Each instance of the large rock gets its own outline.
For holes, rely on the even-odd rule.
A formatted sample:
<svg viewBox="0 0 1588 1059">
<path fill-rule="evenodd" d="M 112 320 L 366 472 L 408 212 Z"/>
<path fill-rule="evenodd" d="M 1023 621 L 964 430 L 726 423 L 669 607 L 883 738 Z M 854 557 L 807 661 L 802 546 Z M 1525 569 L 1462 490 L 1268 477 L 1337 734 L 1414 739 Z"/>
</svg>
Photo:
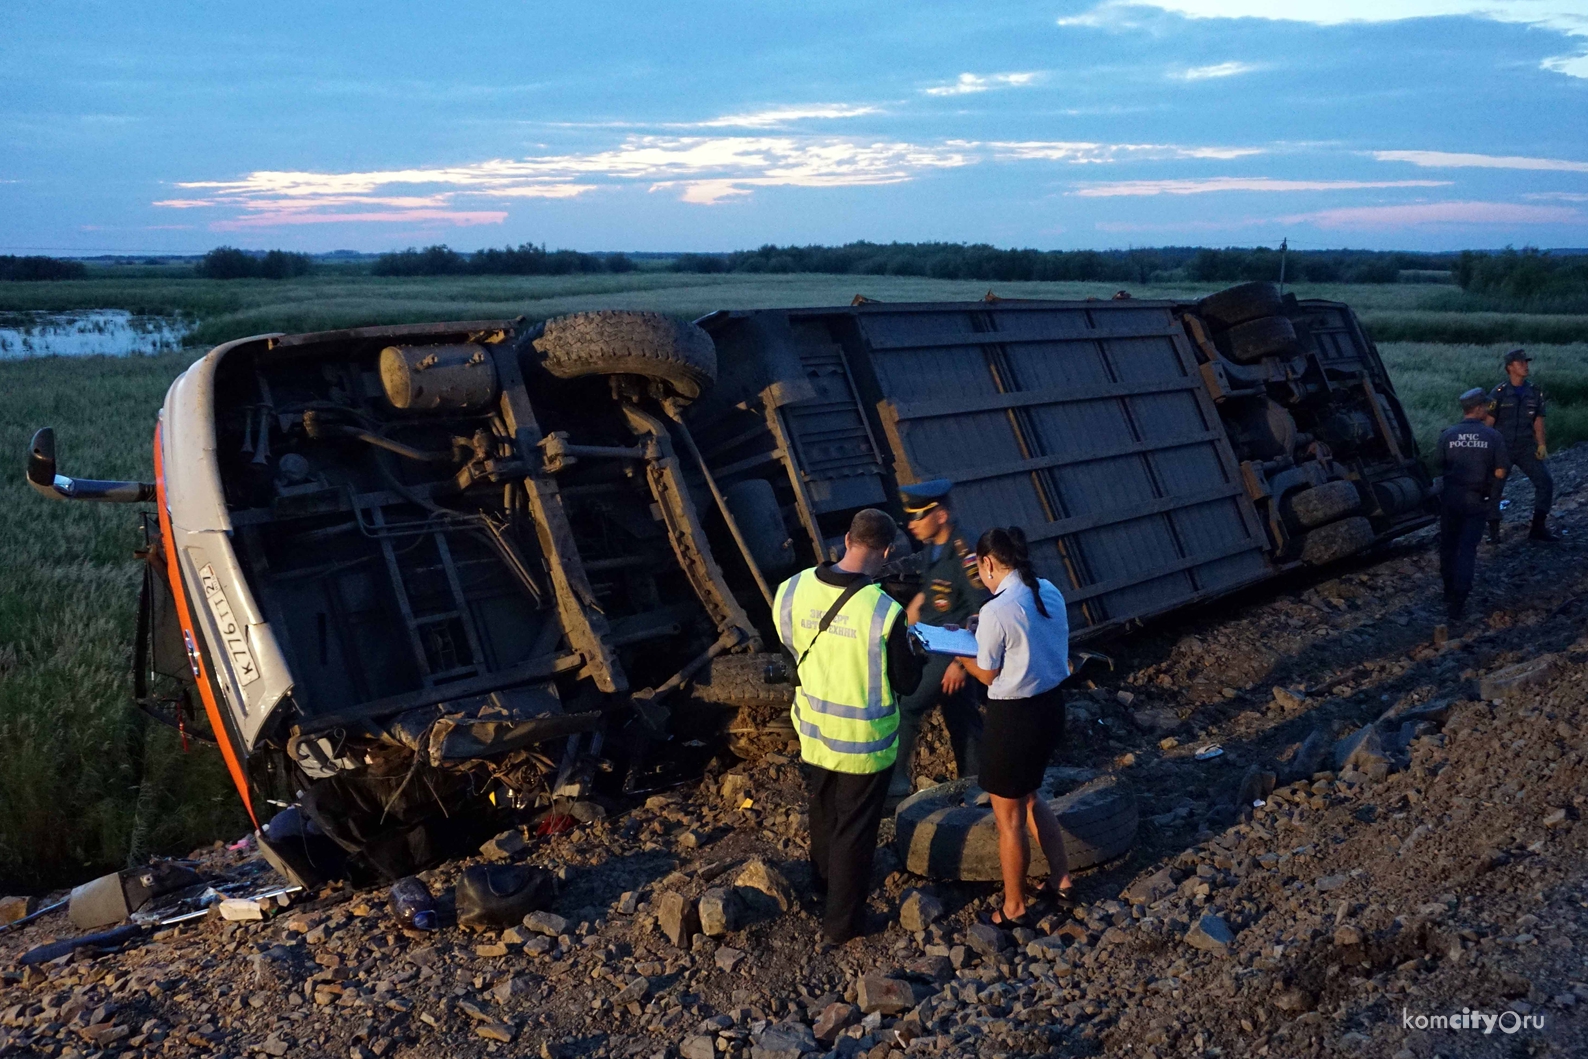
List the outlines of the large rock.
<svg viewBox="0 0 1588 1059">
<path fill-rule="evenodd" d="M 527 844 L 521 832 L 515 829 L 501 833 L 484 843 L 480 848 L 481 855 L 488 860 L 500 861 L 509 859 L 527 848 Z"/>
<path fill-rule="evenodd" d="M 696 905 L 676 891 L 668 891 L 660 894 L 655 903 L 655 911 L 658 927 L 674 946 L 686 949 L 692 936 L 700 931 L 700 922 Z"/>
<path fill-rule="evenodd" d="M 755 1041 L 751 1054 L 753 1059 L 797 1059 L 806 1052 L 815 1052 L 819 1050 L 819 1046 L 810 1028 L 801 1023 L 791 1022 L 768 1027 Z"/>
<path fill-rule="evenodd" d="M 679 1053 L 682 1059 L 716 1059 L 715 1037 L 706 1035 L 694 1035 L 684 1039 L 679 1046 Z"/>
<path fill-rule="evenodd" d="M 750 788 L 750 781 L 747 776 L 737 773 L 730 773 L 723 776 L 719 790 L 723 800 L 730 809 L 738 809 L 748 795 Z"/>
<path fill-rule="evenodd" d="M 620 1006 L 642 1000 L 648 995 L 650 988 L 650 980 L 643 976 L 634 976 L 612 999 L 614 1006 Z"/>
<path fill-rule="evenodd" d="M 530 977 L 519 975 L 504 978 L 495 984 L 491 991 L 492 998 L 502 1004 L 529 996 L 535 989 L 535 983 Z"/>
<path fill-rule="evenodd" d="M 1331 745 L 1331 737 L 1327 728 L 1321 726 L 1313 729 L 1298 748 L 1284 771 L 1286 777 L 1290 780 L 1308 778 L 1321 770 Z"/>
<path fill-rule="evenodd" d="M 1174 893 L 1176 886 L 1169 869 L 1165 867 L 1151 875 L 1140 878 L 1131 883 L 1120 896 L 1132 904 L 1150 905 Z"/>
<path fill-rule="evenodd" d="M 714 888 L 706 891 L 698 901 L 698 911 L 701 933 L 713 937 L 719 937 L 738 929 L 741 914 L 741 903 L 735 891 L 723 888 Z"/>
<path fill-rule="evenodd" d="M 1277 784 L 1277 774 L 1266 770 L 1257 765 L 1252 765 L 1246 771 L 1236 795 L 1235 806 L 1238 812 L 1246 812 L 1253 808 L 1255 802 L 1266 799 L 1272 792 Z"/>
<path fill-rule="evenodd" d="M 791 884 L 778 870 L 758 857 L 748 862 L 735 879 L 735 885 L 747 893 L 742 894 L 754 906 L 780 913 L 789 911 L 796 902 L 795 892 Z"/>
<path fill-rule="evenodd" d="M 528 914 L 522 920 L 523 927 L 536 933 L 554 938 L 569 932 L 569 924 L 566 918 L 546 911 L 536 911 Z"/>
<path fill-rule="evenodd" d="M 1307 696 L 1305 690 L 1301 688 L 1288 688 L 1281 686 L 1274 686 L 1272 690 L 1273 700 L 1283 709 L 1289 711 L 1299 710 L 1307 704 Z"/>
<path fill-rule="evenodd" d="M 1333 757 L 1336 771 L 1349 769 L 1366 772 L 1373 763 L 1384 758 L 1382 742 L 1375 725 L 1367 725 L 1340 739 L 1334 746 Z"/>
<path fill-rule="evenodd" d="M 966 943 L 974 950 L 985 958 L 994 959 L 1003 951 L 1013 946 L 1013 940 L 1006 932 L 989 924 L 978 923 L 971 926 L 966 933 Z"/>
<path fill-rule="evenodd" d="M 1547 681 L 1552 675 L 1559 660 L 1555 654 L 1547 654 L 1540 657 L 1506 667 L 1482 677 L 1480 681 L 1479 697 L 1489 701 L 1509 699 Z"/>
<path fill-rule="evenodd" d="M 913 989 L 906 980 L 874 974 L 862 976 L 857 988 L 857 1000 L 861 1011 L 868 1015 L 877 1012 L 886 1015 L 895 1015 L 909 1010 L 915 1006 L 916 1001 Z"/>
<path fill-rule="evenodd" d="M 1235 936 L 1223 919 L 1214 914 L 1205 914 L 1186 932 L 1185 941 L 1193 947 L 1223 956 L 1228 954 L 1235 941 Z"/>
<path fill-rule="evenodd" d="M 1180 726 L 1181 719 L 1174 709 L 1164 707 L 1150 707 L 1132 711 L 1131 718 L 1137 726 L 1147 731 L 1160 733 L 1174 730 Z"/>
<path fill-rule="evenodd" d="M 918 889 L 911 889 L 905 893 L 900 906 L 899 921 L 902 928 L 913 933 L 923 931 L 943 914 L 944 908 L 942 902 L 932 895 Z"/>
<path fill-rule="evenodd" d="M 292 962 L 292 949 L 280 944 L 249 958 L 252 974 L 251 979 L 254 988 L 274 992 L 284 992 L 295 987 L 298 981 Z"/>
<path fill-rule="evenodd" d="M 30 914 L 32 910 L 32 898 L 18 896 L 0 897 L 0 925 L 12 923 Z"/>
<path fill-rule="evenodd" d="M 828 1004 L 822 1011 L 813 1026 L 813 1034 L 822 1045 L 830 1047 L 838 1034 L 861 1020 L 861 1011 L 857 1006 L 840 1001 Z"/>
</svg>

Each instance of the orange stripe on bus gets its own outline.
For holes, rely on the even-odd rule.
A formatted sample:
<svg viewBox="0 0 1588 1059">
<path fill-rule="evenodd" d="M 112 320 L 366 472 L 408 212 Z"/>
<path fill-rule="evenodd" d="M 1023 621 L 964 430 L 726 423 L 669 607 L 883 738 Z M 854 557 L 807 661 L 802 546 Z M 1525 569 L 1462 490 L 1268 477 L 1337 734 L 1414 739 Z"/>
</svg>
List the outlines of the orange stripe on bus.
<svg viewBox="0 0 1588 1059">
<path fill-rule="evenodd" d="M 171 525 L 163 469 L 161 425 L 157 424 L 154 439 L 154 462 L 156 481 L 158 517 L 167 560 L 168 574 L 180 624 L 190 638 L 195 650 L 190 660 L 198 671 L 196 678 L 199 693 L 229 772 L 256 829 L 260 826 L 251 801 L 246 776 L 231 741 L 230 735 L 208 679 L 204 660 L 197 648 L 201 641 L 189 610 Z"/>
</svg>

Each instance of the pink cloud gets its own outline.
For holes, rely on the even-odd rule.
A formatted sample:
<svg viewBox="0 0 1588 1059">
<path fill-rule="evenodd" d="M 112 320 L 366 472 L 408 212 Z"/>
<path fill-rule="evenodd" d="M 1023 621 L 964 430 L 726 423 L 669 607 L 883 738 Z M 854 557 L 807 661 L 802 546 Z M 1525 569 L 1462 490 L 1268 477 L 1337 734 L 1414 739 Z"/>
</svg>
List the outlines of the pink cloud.
<svg viewBox="0 0 1588 1059">
<path fill-rule="evenodd" d="M 209 230 L 225 231 L 293 225 L 332 223 L 401 223 L 419 221 L 437 221 L 459 226 L 471 226 L 502 223 L 507 217 L 507 211 L 458 211 L 429 209 L 386 212 L 321 213 L 289 212 L 254 215 L 212 223 Z"/>
<path fill-rule="evenodd" d="M 1308 223 L 1324 229 L 1375 229 L 1412 227 L 1432 225 L 1513 224 L 1581 224 L 1588 220 L 1582 213 L 1572 207 L 1528 205 L 1502 202 L 1451 201 L 1400 205 L 1344 207 L 1279 218 L 1283 222 Z"/>
</svg>

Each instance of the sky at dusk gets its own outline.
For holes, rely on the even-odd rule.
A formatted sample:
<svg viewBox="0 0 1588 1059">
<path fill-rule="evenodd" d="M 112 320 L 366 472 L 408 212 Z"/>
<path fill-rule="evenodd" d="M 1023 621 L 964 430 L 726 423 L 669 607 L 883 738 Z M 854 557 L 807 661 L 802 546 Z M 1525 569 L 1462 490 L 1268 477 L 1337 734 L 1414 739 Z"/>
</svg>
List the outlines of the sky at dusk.
<svg viewBox="0 0 1588 1059">
<path fill-rule="evenodd" d="M 1588 0 L 1056 0 L 1048 3 L 598 2 L 20 4 L 12 0 L 0 23 L 0 253 L 199 252 L 222 243 L 256 248 L 381 250 L 442 242 L 463 250 L 528 242 L 588 250 L 726 250 L 772 243 L 949 240 L 1052 249 L 1180 244 L 1435 249 L 1521 245 L 1588 247 Z"/>
</svg>

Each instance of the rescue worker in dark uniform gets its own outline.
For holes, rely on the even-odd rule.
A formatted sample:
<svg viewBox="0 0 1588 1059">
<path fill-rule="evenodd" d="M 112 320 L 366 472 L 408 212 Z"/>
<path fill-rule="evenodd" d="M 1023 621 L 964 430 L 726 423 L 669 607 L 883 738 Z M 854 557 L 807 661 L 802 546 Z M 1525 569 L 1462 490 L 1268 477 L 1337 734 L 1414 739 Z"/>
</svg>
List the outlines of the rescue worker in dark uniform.
<svg viewBox="0 0 1588 1059">
<path fill-rule="evenodd" d="M 1473 583 L 1477 550 L 1494 495 L 1498 493 L 1511 462 L 1501 433 L 1485 423 L 1490 396 L 1478 386 L 1463 393 L 1460 400 L 1466 418 L 1442 432 L 1436 446 L 1436 459 L 1443 478 L 1440 527 L 1440 568 L 1448 617 L 1453 621 L 1461 619 Z"/>
<path fill-rule="evenodd" d="M 1528 381 L 1530 357 L 1522 348 L 1510 350 L 1505 357 L 1503 366 L 1509 379 L 1495 388 L 1491 395 L 1492 407 L 1486 421 L 1501 434 L 1511 461 L 1531 480 L 1535 488 L 1534 508 L 1529 539 L 1554 543 L 1559 538 L 1547 528 L 1547 515 L 1552 505 L 1554 486 L 1552 476 L 1544 462 L 1547 453 L 1545 431 L 1545 402 L 1543 392 Z M 1504 483 L 1494 492 L 1488 523 L 1489 539 L 1497 543 L 1500 536 L 1500 504 Z"/>
<path fill-rule="evenodd" d="M 989 596 L 977 572 L 975 550 L 958 534 L 947 502 L 952 484 L 947 478 L 899 486 L 909 533 L 925 547 L 916 556 L 922 572 L 921 590 L 905 609 L 910 624 L 965 626 Z M 901 698 L 898 765 L 895 769 L 890 799 L 903 798 L 914 791 L 913 755 L 921 728 L 932 709 L 941 706 L 960 777 L 977 775 L 983 723 L 980 708 L 980 686 L 969 681 L 961 663 L 944 655 L 930 655 L 917 690 Z"/>
</svg>

